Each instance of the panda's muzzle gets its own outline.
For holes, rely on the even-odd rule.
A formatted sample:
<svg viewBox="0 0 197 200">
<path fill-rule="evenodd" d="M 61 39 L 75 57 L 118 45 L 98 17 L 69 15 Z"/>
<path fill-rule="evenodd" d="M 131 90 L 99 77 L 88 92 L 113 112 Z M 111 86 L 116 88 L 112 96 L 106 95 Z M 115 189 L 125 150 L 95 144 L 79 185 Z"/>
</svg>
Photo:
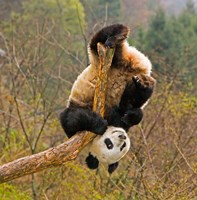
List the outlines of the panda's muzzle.
<svg viewBox="0 0 197 200">
<path fill-rule="evenodd" d="M 119 135 L 118 137 L 123 140 L 127 139 L 126 138 L 126 136 L 124 135 Z"/>
</svg>

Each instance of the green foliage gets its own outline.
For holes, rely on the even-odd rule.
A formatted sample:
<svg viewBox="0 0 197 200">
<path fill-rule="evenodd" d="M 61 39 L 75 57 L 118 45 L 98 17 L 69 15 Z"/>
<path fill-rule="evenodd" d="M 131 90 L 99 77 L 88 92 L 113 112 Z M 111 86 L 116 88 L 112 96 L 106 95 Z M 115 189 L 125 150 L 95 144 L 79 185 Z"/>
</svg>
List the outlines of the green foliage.
<svg viewBox="0 0 197 200">
<path fill-rule="evenodd" d="M 103 177 L 102 179 L 95 171 L 87 169 L 87 167 L 81 163 L 75 162 L 70 162 L 65 164 L 67 165 L 60 168 L 62 169 L 56 169 L 48 170 L 43 176 L 43 181 L 42 190 L 40 193 L 40 197 L 49 196 L 53 199 L 57 198 L 62 199 L 69 199 L 84 200 L 88 199 L 101 200 L 109 200 L 113 199 L 124 200 L 123 195 L 118 189 L 114 188 L 108 192 L 107 189 L 108 180 L 107 177 L 108 175 L 103 172 L 99 172 Z"/>
<path fill-rule="evenodd" d="M 192 111 L 197 109 L 197 98 L 193 96 L 193 97 L 188 95 L 188 94 L 181 92 L 180 91 L 178 95 L 169 95 L 168 98 L 169 107 L 168 108 L 172 114 L 177 118 L 175 119 L 180 119 L 184 117 L 182 116 L 189 116 Z M 175 101 L 176 103 L 176 104 L 174 103 Z"/>
<path fill-rule="evenodd" d="M 40 25 L 43 25 L 44 21 L 48 20 L 48 22 L 51 26 L 55 26 L 56 31 L 55 29 L 56 34 L 64 32 L 68 32 L 71 34 L 76 34 L 80 32 L 79 19 L 81 20 L 81 26 L 85 26 L 84 17 L 85 17 L 82 5 L 80 3 L 78 0 L 58 0 L 60 1 L 52 0 L 32 0 L 30 1 L 24 2 L 24 11 L 23 16 L 22 14 L 23 19 L 27 21 L 27 23 L 33 19 L 39 19 L 40 21 Z M 62 31 L 59 30 L 61 29 Z"/>
<path fill-rule="evenodd" d="M 12 200 L 10 199 L 17 200 L 30 200 L 33 198 L 30 198 L 30 196 L 24 192 L 17 189 L 16 187 L 5 183 L 6 184 L 1 184 L 0 187 L 0 199 L 3 200 Z"/>
<path fill-rule="evenodd" d="M 104 18 L 106 15 L 106 6 L 108 6 L 108 15 L 109 19 L 111 17 L 116 17 L 120 15 L 120 1 L 118 0 L 97 0 L 98 7 L 95 8 L 100 10 L 98 11 L 97 9 L 97 19 L 104 19 Z"/>
<path fill-rule="evenodd" d="M 26 103 L 33 105 L 38 108 L 40 113 L 43 109 L 47 110 L 51 105 L 51 101 L 58 100 L 59 91 L 65 93 L 64 99 L 69 93 L 69 87 L 79 72 L 84 66 L 83 59 L 86 53 L 86 45 L 82 33 L 81 27 L 85 28 L 85 16 L 83 7 L 79 0 L 32 0 L 32 1 L 23 1 L 23 12 L 19 13 L 16 12 L 12 13 L 12 17 L 7 21 L 3 21 L 0 25 L 1 33 L 6 36 L 6 40 L 4 49 L 9 52 L 9 56 L 14 57 L 11 61 L 12 62 L 6 61 L 6 67 L 2 69 L 1 73 L 6 76 L 7 76 L 8 71 L 13 71 L 13 74 L 19 74 L 14 78 L 16 86 L 23 79 L 26 81 L 17 89 L 21 99 L 25 99 Z M 7 81 L 6 89 L 12 87 L 13 76 L 8 76 Z M 42 104 L 42 109 L 40 109 L 35 105 L 39 105 Z M 36 113 L 33 110 L 30 114 Z M 58 77 L 62 77 L 61 81 Z"/>
<path fill-rule="evenodd" d="M 85 16 L 83 7 L 79 0 L 31 0 L 29 1 L 23 1 L 23 12 L 21 13 L 13 12 L 10 21 L 6 21 L 2 23 L 1 29 L 8 39 L 14 38 L 14 42 L 15 48 L 22 48 L 21 51 L 26 54 L 29 53 L 26 56 L 29 60 L 36 59 L 32 57 L 36 55 L 42 58 L 47 56 L 47 61 L 46 66 L 54 68 L 54 65 L 57 64 L 63 55 L 66 63 L 71 65 L 76 62 L 79 58 L 82 59 L 85 54 L 84 48 L 86 48 L 82 33 L 85 29 Z M 54 51 L 49 51 L 50 47 Z M 80 30 L 82 26 L 84 30 Z M 21 55 L 17 51 L 17 55 Z"/>
<path fill-rule="evenodd" d="M 176 78 L 185 83 L 193 83 L 195 86 L 197 77 L 195 72 L 197 69 L 197 61 L 196 57 L 197 51 L 197 14 L 195 11 L 193 4 L 188 4 L 187 8 L 177 17 L 167 17 L 165 13 L 161 9 L 157 11 L 150 24 L 150 27 L 145 31 L 141 30 L 139 33 L 139 42 L 138 46 L 144 50 L 149 56 L 153 64 L 154 69 L 159 73 L 164 74 L 169 77 L 177 74 Z"/>
</svg>

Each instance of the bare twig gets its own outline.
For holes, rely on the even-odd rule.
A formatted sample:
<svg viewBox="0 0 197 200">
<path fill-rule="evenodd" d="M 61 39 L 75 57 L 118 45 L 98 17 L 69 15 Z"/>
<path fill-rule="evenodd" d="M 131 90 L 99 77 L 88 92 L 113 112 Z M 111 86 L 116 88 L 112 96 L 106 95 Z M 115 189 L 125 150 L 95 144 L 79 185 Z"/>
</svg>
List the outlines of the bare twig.
<svg viewBox="0 0 197 200">
<path fill-rule="evenodd" d="M 194 174 L 196 174 L 196 173 L 189 163 L 187 159 L 183 153 L 178 146 L 176 142 L 174 142 L 174 144 L 180 154 L 186 163 L 189 168 L 191 169 Z"/>
</svg>

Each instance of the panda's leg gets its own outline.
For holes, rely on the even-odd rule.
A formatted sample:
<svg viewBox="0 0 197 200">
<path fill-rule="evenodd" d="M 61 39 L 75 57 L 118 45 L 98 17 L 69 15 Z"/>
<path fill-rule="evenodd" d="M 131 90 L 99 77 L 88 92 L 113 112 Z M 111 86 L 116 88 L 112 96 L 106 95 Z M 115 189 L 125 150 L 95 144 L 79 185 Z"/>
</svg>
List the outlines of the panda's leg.
<svg viewBox="0 0 197 200">
<path fill-rule="evenodd" d="M 99 165 L 99 160 L 91 154 L 89 152 L 89 154 L 86 159 L 87 160 L 85 160 L 87 165 L 89 169 L 97 169 Z"/>
<path fill-rule="evenodd" d="M 112 126 L 124 128 L 126 130 L 125 124 L 122 120 L 123 113 L 121 113 L 119 107 L 117 106 L 115 107 L 113 107 L 110 114 L 107 116 L 107 120 L 109 125 Z"/>
<path fill-rule="evenodd" d="M 110 174 L 114 172 L 117 168 L 119 164 L 119 162 L 115 162 L 117 163 L 110 164 L 108 167 L 108 171 Z"/>
<path fill-rule="evenodd" d="M 63 128 L 65 132 L 69 138 L 71 137 L 79 131 L 83 131 L 85 130 L 93 132 L 96 134 L 102 135 L 105 131 L 107 129 L 107 125 L 108 125 L 107 121 L 102 118 L 101 116 L 90 110 L 81 108 L 66 108 L 60 115 L 60 121 Z"/>
<path fill-rule="evenodd" d="M 156 82 L 155 79 L 149 76 L 145 75 L 137 75 L 139 76 L 134 76 L 130 82 L 127 85 L 123 93 L 119 106 L 122 111 L 123 112 L 124 112 L 130 108 L 139 108 L 143 106 L 149 99 L 151 96 L 153 92 L 154 88 Z"/>
<path fill-rule="evenodd" d="M 121 24 L 116 24 L 109 26 L 105 27 L 95 34 L 92 38 L 90 44 L 90 49 L 93 54 L 98 55 L 97 50 L 97 43 L 101 43 L 105 45 L 108 48 L 115 48 L 116 45 L 120 44 L 126 39 L 129 32 L 129 31 L 128 27 Z"/>
<path fill-rule="evenodd" d="M 146 75 L 139 75 L 132 78 L 132 79 L 127 85 L 123 93 L 119 106 L 119 111 L 122 115 L 121 120 L 123 123 L 123 128 L 128 130 L 131 126 L 139 124 L 143 117 L 143 112 L 141 108 L 149 99 L 151 97 L 156 82 L 154 78 L 151 77 Z"/>
<path fill-rule="evenodd" d="M 139 75 L 132 78 L 132 84 L 134 85 L 135 89 L 133 93 L 133 98 L 132 96 L 133 100 L 134 98 L 133 107 L 141 107 L 149 100 L 152 95 L 154 88 L 155 88 L 156 80 L 150 76 L 144 75 Z M 128 89 L 129 91 L 129 88 Z"/>
</svg>

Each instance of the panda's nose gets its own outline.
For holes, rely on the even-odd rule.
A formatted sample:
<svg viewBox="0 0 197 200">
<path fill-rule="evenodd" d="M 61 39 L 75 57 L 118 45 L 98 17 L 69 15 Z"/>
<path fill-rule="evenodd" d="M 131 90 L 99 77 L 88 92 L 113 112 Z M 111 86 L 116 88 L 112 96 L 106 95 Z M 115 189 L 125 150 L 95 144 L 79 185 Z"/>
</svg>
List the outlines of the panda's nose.
<svg viewBox="0 0 197 200">
<path fill-rule="evenodd" d="M 126 138 L 126 136 L 124 135 L 119 135 L 118 137 L 121 139 L 125 140 Z"/>
</svg>

